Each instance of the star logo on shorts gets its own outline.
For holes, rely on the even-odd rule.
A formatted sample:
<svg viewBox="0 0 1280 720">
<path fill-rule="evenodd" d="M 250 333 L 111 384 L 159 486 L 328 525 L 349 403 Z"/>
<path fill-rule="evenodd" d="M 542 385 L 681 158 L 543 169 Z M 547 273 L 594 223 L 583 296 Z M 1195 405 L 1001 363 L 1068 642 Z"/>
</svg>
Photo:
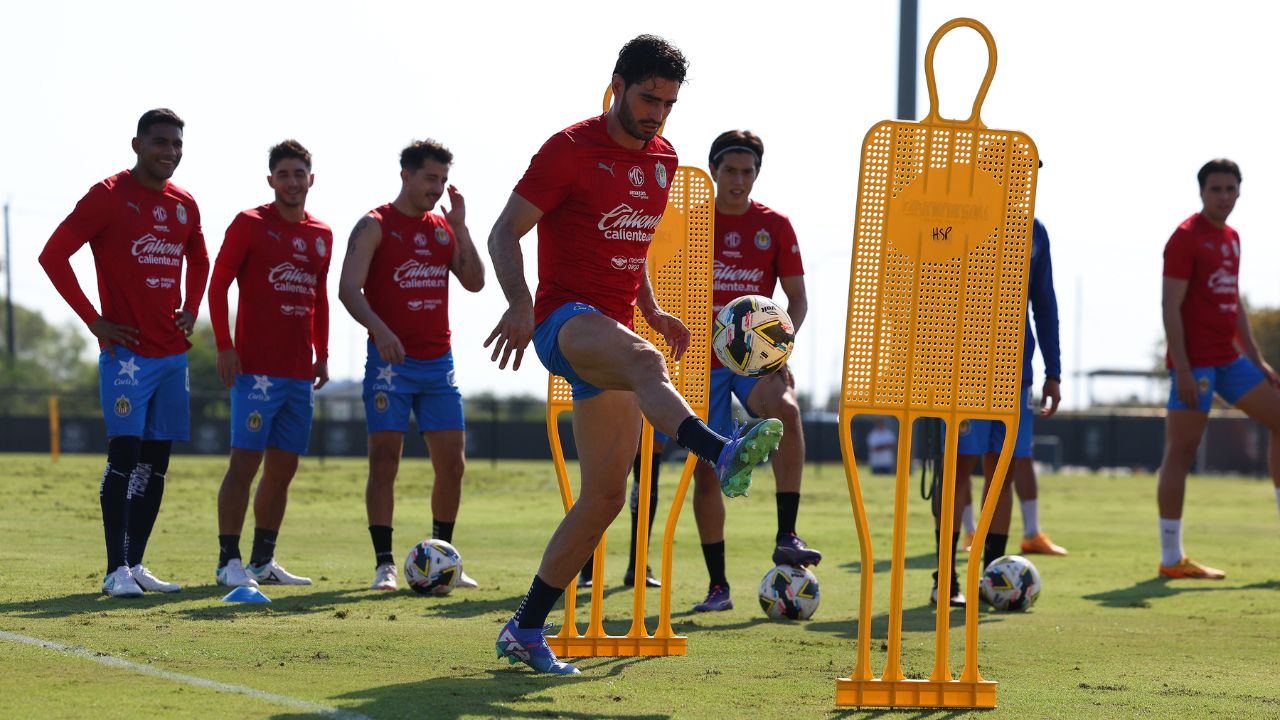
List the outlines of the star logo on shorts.
<svg viewBox="0 0 1280 720">
<path fill-rule="evenodd" d="M 120 369 L 117 375 L 128 375 L 129 381 L 132 383 L 137 383 L 135 374 L 140 368 L 136 363 L 134 358 L 130 357 L 127 361 L 119 361 Z"/>
<path fill-rule="evenodd" d="M 251 392 L 262 391 L 262 400 L 269 400 L 269 391 L 273 384 L 267 375 L 254 375 L 254 384 Z"/>
<path fill-rule="evenodd" d="M 375 382 L 386 382 L 387 389 L 391 389 L 394 390 L 394 384 L 393 380 L 396 375 L 391 364 L 389 364 L 384 367 L 378 368 L 378 373 Z"/>
</svg>

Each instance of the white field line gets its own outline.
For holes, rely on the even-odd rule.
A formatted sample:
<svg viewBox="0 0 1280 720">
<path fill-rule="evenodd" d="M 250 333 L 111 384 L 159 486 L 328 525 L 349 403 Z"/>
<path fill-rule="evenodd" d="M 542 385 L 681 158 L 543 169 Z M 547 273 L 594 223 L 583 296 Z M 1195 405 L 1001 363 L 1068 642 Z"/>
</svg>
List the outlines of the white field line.
<svg viewBox="0 0 1280 720">
<path fill-rule="evenodd" d="M 170 671 L 108 655 L 95 652 L 81 647 L 71 646 L 15 633 L 0 631 L 0 640 L 29 645 L 83 658 L 107 666 L 140 673 L 193 686 L 242 695 L 341 720 L 370 720 L 362 715 L 299 699 L 267 692 L 248 687 L 235 685 Z"/>
</svg>

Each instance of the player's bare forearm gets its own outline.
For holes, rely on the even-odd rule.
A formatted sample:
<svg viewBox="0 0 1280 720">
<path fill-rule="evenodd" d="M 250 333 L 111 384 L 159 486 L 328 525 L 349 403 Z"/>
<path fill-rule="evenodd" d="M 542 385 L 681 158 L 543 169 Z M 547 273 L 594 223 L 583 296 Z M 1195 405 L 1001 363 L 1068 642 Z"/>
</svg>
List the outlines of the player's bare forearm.
<svg viewBox="0 0 1280 720">
<path fill-rule="evenodd" d="M 472 239 L 466 224 L 452 225 L 457 243 L 457 252 L 454 257 L 452 270 L 463 287 L 470 292 L 478 292 L 483 288 L 485 281 L 485 268 Z"/>
<path fill-rule="evenodd" d="M 508 230 L 496 225 L 489 238 L 488 247 L 495 275 L 510 306 L 532 305 L 532 297 L 525 279 L 523 255 L 518 239 Z"/>
<path fill-rule="evenodd" d="M 1178 370 L 1190 370 L 1190 364 L 1185 345 L 1185 335 L 1181 312 L 1182 303 L 1185 298 L 1188 281 L 1165 277 L 1162 295 L 1162 315 L 1166 336 L 1168 352 L 1174 368 Z"/>
<path fill-rule="evenodd" d="M 637 291 L 636 305 L 646 319 L 652 324 L 654 315 L 662 310 L 659 306 L 650 281 L 648 271 L 647 260 L 646 265 L 641 277 L 640 285 Z"/>
<path fill-rule="evenodd" d="M 375 335 L 386 330 L 386 326 L 372 309 L 363 292 L 364 285 L 373 256 L 381 237 L 380 225 L 371 217 L 367 215 L 360 219 L 351 233 L 348 250 L 344 260 L 339 280 L 339 299 L 352 317 Z"/>
<path fill-rule="evenodd" d="M 787 312 L 792 321 L 794 331 L 798 332 L 807 315 L 808 307 L 807 294 L 804 282 L 803 276 L 789 276 L 779 278 L 782 289 L 788 301 Z"/>
</svg>

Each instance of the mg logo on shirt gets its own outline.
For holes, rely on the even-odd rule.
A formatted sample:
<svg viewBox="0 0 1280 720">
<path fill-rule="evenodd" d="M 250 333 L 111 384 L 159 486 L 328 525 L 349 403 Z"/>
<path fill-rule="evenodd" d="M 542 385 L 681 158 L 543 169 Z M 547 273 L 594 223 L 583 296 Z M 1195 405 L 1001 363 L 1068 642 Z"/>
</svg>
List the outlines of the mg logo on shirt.
<svg viewBox="0 0 1280 720">
<path fill-rule="evenodd" d="M 643 185 L 645 178 L 643 170 L 638 166 L 632 166 L 628 172 L 628 178 L 634 186 L 639 187 Z"/>
<path fill-rule="evenodd" d="M 167 212 L 163 206 L 154 206 L 153 208 L 152 215 L 156 222 L 161 223 L 165 222 L 167 219 Z"/>
<path fill-rule="evenodd" d="M 736 231 L 730 231 L 724 235 L 724 242 L 727 247 L 732 248 L 737 248 L 741 243 L 741 235 Z"/>
<path fill-rule="evenodd" d="M 307 248 L 305 241 L 299 237 L 294 237 L 292 240 L 292 244 L 295 251 L 299 253 L 304 253 Z"/>
<path fill-rule="evenodd" d="M 428 239 L 424 233 L 419 232 L 414 235 L 414 244 L 419 247 L 423 247 L 427 245 Z"/>
</svg>

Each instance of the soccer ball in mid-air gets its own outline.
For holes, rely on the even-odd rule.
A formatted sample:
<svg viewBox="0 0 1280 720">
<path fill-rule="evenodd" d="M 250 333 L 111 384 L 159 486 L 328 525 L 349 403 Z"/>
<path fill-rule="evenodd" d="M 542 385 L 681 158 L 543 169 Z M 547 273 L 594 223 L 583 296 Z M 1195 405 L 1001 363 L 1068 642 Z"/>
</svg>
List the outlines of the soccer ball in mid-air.
<svg viewBox="0 0 1280 720">
<path fill-rule="evenodd" d="M 779 565 L 768 571 L 762 579 L 759 591 L 759 598 L 762 608 L 767 616 L 773 619 L 809 619 L 818 607 L 820 596 L 819 584 L 815 575 L 807 568 L 788 565 Z"/>
<path fill-rule="evenodd" d="M 723 307 L 716 317 L 713 328 L 712 347 L 721 363 L 739 375 L 757 377 L 774 373 L 786 363 L 794 344 L 794 327 L 787 313 L 769 298 L 757 295 L 748 295 L 736 298 Z"/>
<path fill-rule="evenodd" d="M 1020 555 L 1005 555 L 994 560 L 986 569 L 981 579 L 979 588 L 981 599 L 999 611 L 1023 611 L 1029 609 L 1035 602 L 1041 590 L 1041 580 L 1038 571 L 1030 561 Z"/>
<path fill-rule="evenodd" d="M 410 589 L 420 594 L 429 595 L 443 595 L 452 591 L 458 584 L 462 570 L 462 561 L 459 553 L 449 542 L 436 539 L 425 539 L 414 546 L 409 552 L 404 564 L 405 578 Z"/>
</svg>

